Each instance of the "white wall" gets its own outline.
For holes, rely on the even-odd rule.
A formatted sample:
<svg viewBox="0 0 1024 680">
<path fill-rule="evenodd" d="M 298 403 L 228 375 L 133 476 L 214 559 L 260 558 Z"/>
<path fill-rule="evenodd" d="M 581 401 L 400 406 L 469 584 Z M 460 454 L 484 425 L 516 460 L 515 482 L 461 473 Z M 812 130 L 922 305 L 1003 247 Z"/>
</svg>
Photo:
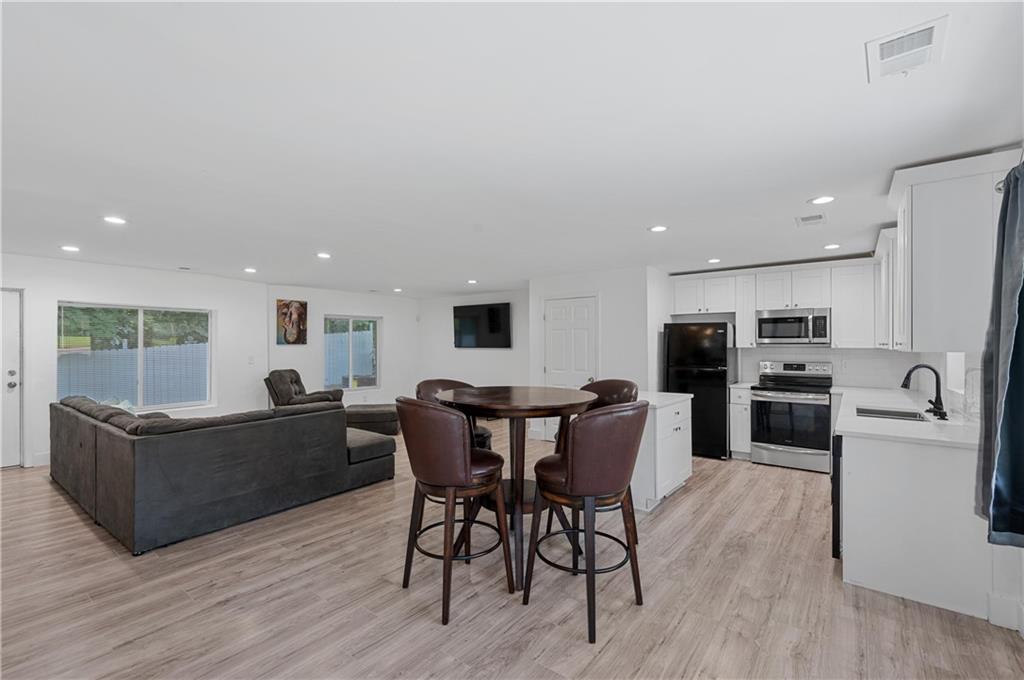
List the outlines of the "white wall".
<svg viewBox="0 0 1024 680">
<path fill-rule="evenodd" d="M 672 321 L 671 314 L 674 304 L 674 290 L 672 282 L 668 274 L 653 267 L 645 267 L 646 283 L 647 345 L 647 362 L 648 366 L 647 389 L 655 391 L 664 389 L 664 325 Z"/>
<path fill-rule="evenodd" d="M 476 385 L 524 385 L 530 382 L 529 365 L 530 348 L 529 343 L 530 312 L 528 290 L 516 290 L 500 292 L 433 298 L 420 300 L 420 342 L 421 346 L 419 378 L 453 378 Z M 453 333 L 453 305 L 489 304 L 511 302 L 512 349 L 478 348 L 455 348 Z"/>
<path fill-rule="evenodd" d="M 648 389 L 649 369 L 647 358 L 648 353 L 647 278 L 646 267 L 639 266 L 602 271 L 571 274 L 533 279 L 529 282 L 530 315 L 529 322 L 529 378 L 531 384 L 544 384 L 544 303 L 549 299 L 596 296 L 597 300 L 598 344 L 598 367 L 596 379 L 611 378 L 623 378 L 635 381 L 642 389 Z M 531 425 L 531 436 L 540 436 L 540 420 Z"/>
<path fill-rule="evenodd" d="M 420 347 L 417 300 L 396 295 L 359 293 L 293 286 L 270 285 L 265 288 L 264 309 L 265 328 L 263 338 L 269 350 L 269 369 L 292 368 L 298 370 L 308 391 L 323 389 L 325 369 L 323 320 L 325 315 L 380 317 L 378 366 L 380 385 L 375 388 L 346 390 L 345 404 L 392 402 L 396 396 L 413 394 L 419 374 L 419 357 Z M 308 301 L 307 318 L 307 345 L 276 345 L 276 302 L 277 298 Z"/>
<path fill-rule="evenodd" d="M 174 415 L 213 415 L 266 407 L 266 392 L 261 380 L 267 373 L 267 322 L 265 285 L 182 272 L 165 271 L 4 254 L 3 259 L 3 287 L 23 289 L 24 344 L 23 371 L 24 425 L 23 439 L 26 465 L 47 464 L 49 448 L 48 404 L 57 397 L 57 306 L 59 301 L 136 306 L 152 306 L 212 310 L 211 405 L 177 410 Z"/>
</svg>

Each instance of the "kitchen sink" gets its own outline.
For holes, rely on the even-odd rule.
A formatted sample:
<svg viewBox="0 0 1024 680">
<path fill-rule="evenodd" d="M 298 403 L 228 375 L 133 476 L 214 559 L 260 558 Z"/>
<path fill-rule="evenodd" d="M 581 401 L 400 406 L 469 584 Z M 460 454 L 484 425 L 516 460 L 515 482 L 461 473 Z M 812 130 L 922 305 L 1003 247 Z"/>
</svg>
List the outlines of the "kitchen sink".
<svg viewBox="0 0 1024 680">
<path fill-rule="evenodd" d="M 927 418 L 919 411 L 892 409 L 861 407 L 856 407 L 856 416 L 915 421 L 927 421 Z"/>
</svg>

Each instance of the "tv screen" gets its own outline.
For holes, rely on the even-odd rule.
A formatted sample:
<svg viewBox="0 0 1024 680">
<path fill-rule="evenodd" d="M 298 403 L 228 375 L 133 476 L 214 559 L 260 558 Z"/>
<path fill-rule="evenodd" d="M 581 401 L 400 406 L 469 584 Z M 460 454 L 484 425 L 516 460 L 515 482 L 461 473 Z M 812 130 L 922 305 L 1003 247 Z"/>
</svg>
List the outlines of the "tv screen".
<svg viewBox="0 0 1024 680">
<path fill-rule="evenodd" d="M 453 307 L 454 327 L 455 348 L 512 348 L 510 303 L 500 303 L 498 304 L 457 306 Z"/>
</svg>

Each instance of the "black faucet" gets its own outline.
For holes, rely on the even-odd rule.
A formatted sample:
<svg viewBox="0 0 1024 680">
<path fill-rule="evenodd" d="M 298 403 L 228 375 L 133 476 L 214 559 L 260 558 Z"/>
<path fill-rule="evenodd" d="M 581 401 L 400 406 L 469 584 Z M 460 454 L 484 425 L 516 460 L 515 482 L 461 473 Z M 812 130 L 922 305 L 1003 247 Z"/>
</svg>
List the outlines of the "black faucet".
<svg viewBox="0 0 1024 680">
<path fill-rule="evenodd" d="M 926 412 L 934 414 L 938 420 L 948 420 L 948 415 L 944 408 L 941 395 L 941 378 L 939 373 L 933 366 L 926 364 L 917 364 L 907 371 L 901 387 L 904 389 L 909 389 L 913 373 L 919 369 L 925 368 L 933 372 L 935 377 L 936 389 L 935 399 L 927 401 L 933 407 L 925 410 Z"/>
</svg>

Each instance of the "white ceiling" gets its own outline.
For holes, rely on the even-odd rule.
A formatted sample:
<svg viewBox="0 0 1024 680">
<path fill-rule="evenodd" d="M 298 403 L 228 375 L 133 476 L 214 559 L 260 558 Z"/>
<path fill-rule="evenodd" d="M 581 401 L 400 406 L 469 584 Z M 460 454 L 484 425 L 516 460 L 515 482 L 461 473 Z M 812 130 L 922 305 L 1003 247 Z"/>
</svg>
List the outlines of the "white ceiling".
<svg viewBox="0 0 1024 680">
<path fill-rule="evenodd" d="M 358 290 L 402 288 L 411 295 L 466 291 L 465 279 L 476 278 L 481 290 L 522 286 L 533 276 L 646 263 L 677 271 L 708 268 L 708 257 L 722 258 L 721 267 L 824 256 L 823 244 L 842 243 L 838 254 L 871 251 L 879 225 L 893 220 L 884 200 L 894 168 L 1014 144 L 1022 137 L 1022 31 L 1021 4 L 909 4 L 671 5 L 533 5 L 5 4 L 3 8 L 3 249 L 8 252 L 173 269 L 179 266 L 230 277 Z M 948 13 L 952 16 L 943 63 L 910 75 L 867 84 L 863 42 Z M 826 228 L 797 229 L 793 217 L 814 210 L 804 201 L 819 194 L 834 194 Z M 129 226 L 114 228 L 101 220 L 107 213 L 126 216 Z M 655 223 L 671 227 L 660 236 L 644 230 Z M 63 254 L 59 245 L 80 245 L 78 255 Z M 322 249 L 335 255 L 327 262 L 313 256 Z"/>
</svg>

